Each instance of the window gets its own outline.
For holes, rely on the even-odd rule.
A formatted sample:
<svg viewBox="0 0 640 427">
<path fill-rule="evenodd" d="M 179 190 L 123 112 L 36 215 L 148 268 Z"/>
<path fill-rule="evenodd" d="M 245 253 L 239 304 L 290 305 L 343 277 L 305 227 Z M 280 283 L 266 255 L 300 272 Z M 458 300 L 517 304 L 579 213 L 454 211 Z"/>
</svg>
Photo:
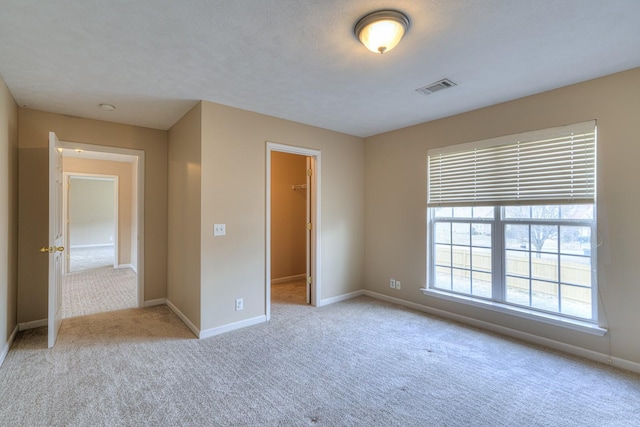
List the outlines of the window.
<svg viewBox="0 0 640 427">
<path fill-rule="evenodd" d="M 595 168 L 596 130 L 594 121 L 429 151 L 429 166 L 428 287 L 455 296 L 468 297 L 553 315 L 595 323 L 597 319 L 595 260 L 596 253 Z"/>
</svg>

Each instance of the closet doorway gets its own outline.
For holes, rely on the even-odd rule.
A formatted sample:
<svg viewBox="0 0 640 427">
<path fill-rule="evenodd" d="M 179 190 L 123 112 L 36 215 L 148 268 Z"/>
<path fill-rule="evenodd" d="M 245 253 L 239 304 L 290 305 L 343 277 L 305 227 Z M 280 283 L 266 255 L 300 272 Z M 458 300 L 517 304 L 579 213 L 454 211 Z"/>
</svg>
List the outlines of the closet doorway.
<svg viewBox="0 0 640 427">
<path fill-rule="evenodd" d="M 267 197 L 266 316 L 270 319 L 272 303 L 317 305 L 320 292 L 319 256 L 320 216 L 319 206 L 320 194 L 320 155 L 320 151 L 272 143 L 267 143 Z"/>
</svg>

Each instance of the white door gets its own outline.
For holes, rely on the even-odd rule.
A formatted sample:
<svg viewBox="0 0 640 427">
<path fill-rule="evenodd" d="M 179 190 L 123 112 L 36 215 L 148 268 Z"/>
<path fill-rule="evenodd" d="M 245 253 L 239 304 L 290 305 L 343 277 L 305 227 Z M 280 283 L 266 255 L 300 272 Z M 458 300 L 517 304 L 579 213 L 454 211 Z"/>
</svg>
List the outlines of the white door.
<svg viewBox="0 0 640 427">
<path fill-rule="evenodd" d="M 306 195 L 306 222 L 307 226 L 306 237 L 306 278 L 307 276 L 306 285 L 306 303 L 311 304 L 311 283 L 312 279 L 311 256 L 311 244 L 312 228 L 313 228 L 311 211 L 312 201 L 312 176 L 313 172 L 312 165 L 312 160 L 310 157 L 306 157 L 306 189 L 307 187 Z"/>
<path fill-rule="evenodd" d="M 62 293 L 61 289 L 62 283 L 63 251 L 63 230 L 62 197 L 63 174 L 62 169 L 62 151 L 60 143 L 55 133 L 50 131 L 49 136 L 49 245 L 40 249 L 49 253 L 48 282 L 48 347 L 50 348 L 54 346 L 62 320 Z"/>
</svg>

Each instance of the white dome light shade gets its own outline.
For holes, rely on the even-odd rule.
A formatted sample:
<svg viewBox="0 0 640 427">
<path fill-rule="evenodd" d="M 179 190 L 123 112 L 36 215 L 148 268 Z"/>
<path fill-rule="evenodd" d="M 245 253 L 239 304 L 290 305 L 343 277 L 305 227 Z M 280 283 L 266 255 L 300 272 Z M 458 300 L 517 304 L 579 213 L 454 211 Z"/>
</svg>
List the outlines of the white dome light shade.
<svg viewBox="0 0 640 427">
<path fill-rule="evenodd" d="M 354 33 L 363 44 L 371 51 L 375 53 L 384 53 L 393 49 L 399 43 L 409 26 L 409 20 L 407 16 L 400 12 L 391 10 L 385 10 L 374 12 L 365 16 L 357 22 L 354 28 Z"/>
</svg>

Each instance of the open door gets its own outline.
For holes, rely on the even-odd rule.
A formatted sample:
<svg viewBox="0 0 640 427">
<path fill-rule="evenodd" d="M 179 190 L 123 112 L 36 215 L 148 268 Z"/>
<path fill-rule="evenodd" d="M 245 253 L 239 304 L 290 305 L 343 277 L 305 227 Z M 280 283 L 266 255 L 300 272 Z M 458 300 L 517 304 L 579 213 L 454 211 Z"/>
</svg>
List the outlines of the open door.
<svg viewBox="0 0 640 427">
<path fill-rule="evenodd" d="M 306 233 L 306 303 L 311 304 L 312 267 L 311 259 L 312 243 L 312 230 L 313 226 L 312 219 L 312 178 L 313 172 L 312 157 L 306 157 L 306 221 L 307 226 Z"/>
<path fill-rule="evenodd" d="M 50 348 L 54 346 L 62 320 L 62 293 L 61 289 L 62 281 L 63 255 L 64 247 L 62 246 L 63 240 L 62 189 L 63 178 L 62 165 L 62 152 L 61 145 L 55 133 L 50 131 L 49 136 L 49 246 L 40 248 L 42 253 L 48 253 L 49 258 L 48 277 L 48 347 Z"/>
</svg>

